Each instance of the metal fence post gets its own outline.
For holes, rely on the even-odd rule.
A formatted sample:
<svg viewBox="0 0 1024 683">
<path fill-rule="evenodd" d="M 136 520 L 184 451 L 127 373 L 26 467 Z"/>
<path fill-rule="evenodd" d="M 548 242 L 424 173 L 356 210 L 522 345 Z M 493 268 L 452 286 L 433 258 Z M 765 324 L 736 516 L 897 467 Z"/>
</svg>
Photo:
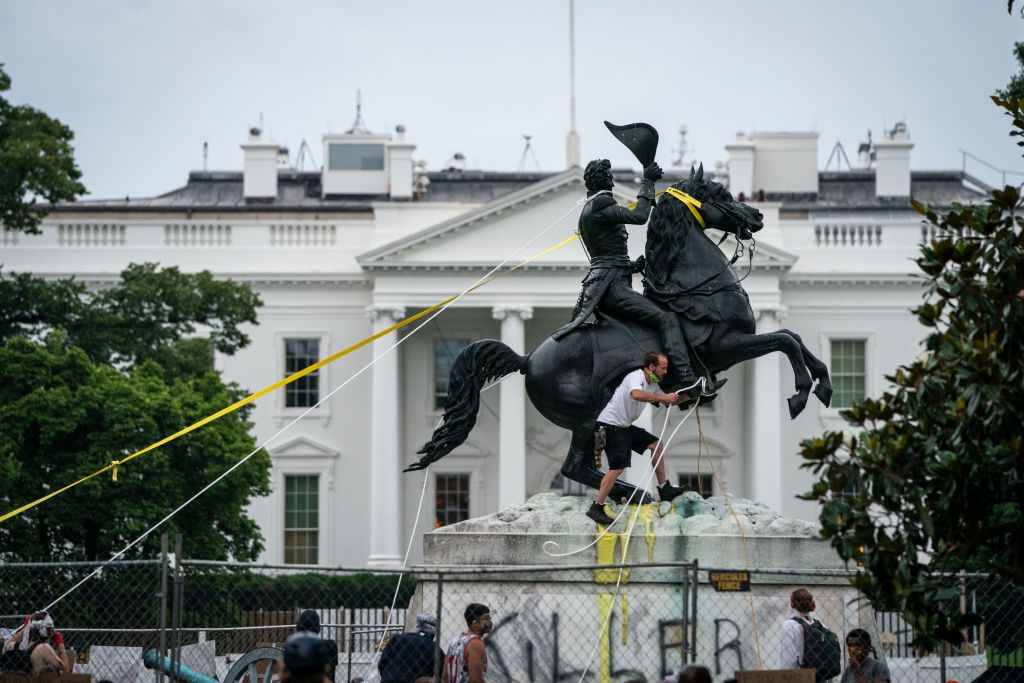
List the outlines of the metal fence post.
<svg viewBox="0 0 1024 683">
<path fill-rule="evenodd" d="M 440 683 L 442 673 L 444 654 L 443 646 L 440 641 L 442 637 L 443 591 L 443 575 L 439 570 L 437 574 L 436 593 L 436 611 L 438 648 L 441 648 L 442 655 L 439 657 L 435 649 L 434 683 Z"/>
<path fill-rule="evenodd" d="M 697 660 L 697 606 L 699 582 L 699 577 L 698 573 L 699 567 L 696 559 L 693 561 L 691 577 L 692 594 L 690 618 L 691 622 L 690 658 L 688 663 L 695 663 Z"/>
<path fill-rule="evenodd" d="M 158 639 L 159 651 L 161 659 L 166 656 L 167 595 L 168 547 L 168 535 L 164 532 L 161 536 L 161 551 L 159 573 L 160 577 L 157 598 L 159 625 Z M 163 683 L 163 667 L 154 667 L 156 683 Z"/>
<path fill-rule="evenodd" d="M 352 667 L 353 651 L 355 644 L 355 634 L 351 624 L 348 624 L 348 643 L 347 666 L 346 680 L 352 680 Z"/>
<path fill-rule="evenodd" d="M 172 634 L 171 657 L 171 672 L 178 673 L 180 661 L 181 633 L 182 587 L 181 562 L 182 535 L 178 532 L 175 536 L 175 554 L 174 579 L 172 599 Z"/>
</svg>

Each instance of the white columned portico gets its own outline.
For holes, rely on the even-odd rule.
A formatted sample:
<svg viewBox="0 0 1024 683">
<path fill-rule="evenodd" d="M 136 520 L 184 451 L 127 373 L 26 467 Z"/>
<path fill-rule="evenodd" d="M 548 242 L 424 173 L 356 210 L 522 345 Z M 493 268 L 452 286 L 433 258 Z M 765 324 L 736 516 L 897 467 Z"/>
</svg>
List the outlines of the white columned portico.
<svg viewBox="0 0 1024 683">
<path fill-rule="evenodd" d="M 373 355 L 378 359 L 373 366 L 371 422 L 372 450 L 370 480 L 370 553 L 366 566 L 374 568 L 400 568 L 403 560 L 401 547 L 400 480 L 401 465 L 399 436 L 401 429 L 399 412 L 398 349 L 390 349 L 397 340 L 397 332 L 392 332 L 373 341 Z M 367 308 L 375 334 L 404 318 L 405 309 L 401 307 L 376 305 Z"/>
<path fill-rule="evenodd" d="M 524 378 L 516 376 L 505 379 L 500 386 L 499 453 L 499 509 L 506 506 L 521 504 L 525 499 L 526 458 L 525 447 L 525 389 Z M 494 318 L 501 321 L 501 341 L 518 354 L 525 354 L 525 321 L 532 318 L 532 308 L 528 306 L 496 306 L 492 311 Z"/>
<path fill-rule="evenodd" d="M 771 510 L 780 511 L 782 503 L 782 469 L 781 446 L 782 407 L 785 403 L 781 393 L 780 371 L 780 354 L 770 353 L 753 360 L 748 429 L 748 498 L 765 503 Z M 757 318 L 756 330 L 758 335 L 779 330 L 783 312 L 780 306 L 755 310 Z"/>
</svg>

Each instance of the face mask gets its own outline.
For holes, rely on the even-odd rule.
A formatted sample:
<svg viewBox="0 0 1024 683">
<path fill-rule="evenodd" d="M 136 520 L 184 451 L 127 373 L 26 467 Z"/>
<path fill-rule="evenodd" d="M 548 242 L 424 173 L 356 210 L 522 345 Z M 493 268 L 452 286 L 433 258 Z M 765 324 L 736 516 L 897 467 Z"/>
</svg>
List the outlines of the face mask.
<svg viewBox="0 0 1024 683">
<path fill-rule="evenodd" d="M 483 624 L 483 628 L 482 630 L 484 634 L 488 634 L 492 632 L 493 628 L 493 624 L 490 622 L 486 622 L 488 623 Z"/>
<path fill-rule="evenodd" d="M 654 370 L 649 372 L 650 384 L 658 384 L 661 378 Z"/>
</svg>

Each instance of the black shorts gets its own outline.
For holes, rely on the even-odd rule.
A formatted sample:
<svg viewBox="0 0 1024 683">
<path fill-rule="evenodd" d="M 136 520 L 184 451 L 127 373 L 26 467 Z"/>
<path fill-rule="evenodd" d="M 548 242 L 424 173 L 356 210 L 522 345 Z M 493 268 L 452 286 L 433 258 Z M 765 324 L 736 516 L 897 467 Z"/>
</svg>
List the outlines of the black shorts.
<svg viewBox="0 0 1024 683">
<path fill-rule="evenodd" d="M 629 467 L 631 463 L 631 451 L 642 454 L 654 443 L 658 440 L 654 435 L 641 428 L 635 426 L 623 427 L 608 425 L 598 422 L 598 427 L 604 426 L 606 434 L 605 452 L 607 456 L 609 469 L 623 469 Z"/>
</svg>

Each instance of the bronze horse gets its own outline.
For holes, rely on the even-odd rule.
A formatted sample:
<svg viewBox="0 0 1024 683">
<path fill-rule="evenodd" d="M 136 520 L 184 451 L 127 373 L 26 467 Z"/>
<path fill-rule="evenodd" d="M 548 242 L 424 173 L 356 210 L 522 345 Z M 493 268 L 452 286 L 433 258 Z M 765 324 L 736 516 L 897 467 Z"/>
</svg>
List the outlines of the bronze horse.
<svg viewBox="0 0 1024 683">
<path fill-rule="evenodd" d="M 664 193 L 653 210 L 648 225 L 645 258 L 644 295 L 679 314 L 695 365 L 712 375 L 741 362 L 779 351 L 789 357 L 795 377 L 796 393 L 788 399 L 790 415 L 795 418 L 804 408 L 811 390 L 827 407 L 833 390 L 826 366 L 807 349 L 798 335 L 787 329 L 756 335 L 754 312 L 730 261 L 704 231 L 710 228 L 734 235 L 738 246 L 763 227 L 761 213 L 735 200 L 724 186 L 704 177 L 702 167 Z M 593 433 L 596 419 L 625 373 L 638 367 L 645 352 L 659 348 L 656 330 L 598 313 L 596 322 L 584 325 L 557 341 L 550 337 L 528 356 L 521 356 L 497 340 L 483 340 L 470 345 L 458 355 L 451 371 L 443 421 L 419 452 L 423 457 L 405 471 L 421 470 L 462 444 L 475 424 L 482 385 L 515 371 L 524 373 L 528 395 L 539 412 L 556 425 L 572 431 L 571 446 L 561 471 L 565 477 L 597 489 L 603 474 L 593 463 Z M 632 485 L 619 481 L 611 493 L 614 498 L 628 498 L 635 492 Z"/>
</svg>

